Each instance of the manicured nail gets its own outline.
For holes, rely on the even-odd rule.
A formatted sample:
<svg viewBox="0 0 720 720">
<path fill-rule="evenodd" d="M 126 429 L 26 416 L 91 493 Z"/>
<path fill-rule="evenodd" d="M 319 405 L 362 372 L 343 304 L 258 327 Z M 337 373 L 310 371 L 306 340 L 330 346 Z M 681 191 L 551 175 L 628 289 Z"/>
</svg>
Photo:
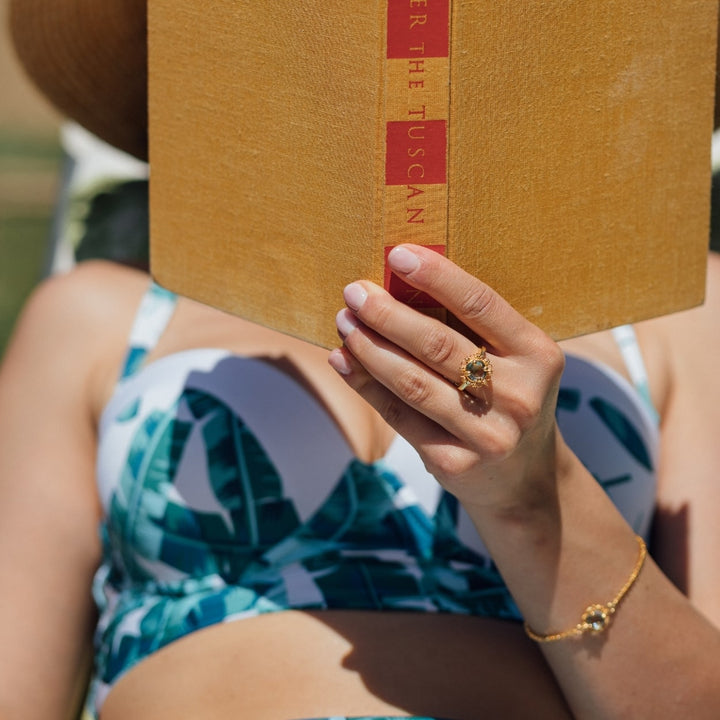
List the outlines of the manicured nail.
<svg viewBox="0 0 720 720">
<path fill-rule="evenodd" d="M 402 246 L 399 246 L 392 249 L 388 256 L 388 263 L 392 269 L 400 273 L 406 274 L 411 272 L 419 267 L 419 259 L 413 252 Z"/>
<path fill-rule="evenodd" d="M 354 315 L 346 307 L 337 313 L 336 318 L 336 324 L 338 331 L 342 337 L 346 337 L 354 330 L 358 327 L 358 322 Z"/>
<path fill-rule="evenodd" d="M 328 362 L 333 369 L 341 375 L 348 376 L 351 372 L 351 367 L 348 361 L 340 349 L 335 349 L 328 355 Z"/>
<path fill-rule="evenodd" d="M 367 298 L 367 291 L 358 283 L 351 283 L 344 288 L 343 295 L 348 306 L 354 310 L 359 310 Z"/>
</svg>

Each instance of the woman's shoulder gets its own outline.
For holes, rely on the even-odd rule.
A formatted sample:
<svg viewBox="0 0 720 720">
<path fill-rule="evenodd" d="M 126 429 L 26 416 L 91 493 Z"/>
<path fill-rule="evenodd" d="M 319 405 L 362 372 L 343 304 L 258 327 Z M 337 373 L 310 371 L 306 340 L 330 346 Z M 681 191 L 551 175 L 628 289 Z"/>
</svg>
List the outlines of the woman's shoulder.
<svg viewBox="0 0 720 720">
<path fill-rule="evenodd" d="M 97 293 L 98 299 L 118 300 L 118 296 L 141 286 L 146 286 L 150 279 L 147 273 L 128 266 L 105 260 L 89 260 L 77 264 L 67 272 L 62 272 L 51 275 L 39 283 L 32 295 L 47 295 L 66 300 L 83 299 L 86 293 Z"/>
<path fill-rule="evenodd" d="M 145 273 L 110 262 L 93 260 L 78 265 L 70 271 L 53 275 L 39 283 L 30 296 L 19 319 L 19 327 L 30 326 L 37 330 L 54 334 L 60 331 L 68 334 L 68 339 L 92 330 L 93 336 L 110 334 L 119 330 L 123 319 L 133 316 L 138 302 L 150 280 Z"/>
<path fill-rule="evenodd" d="M 49 381 L 72 375 L 87 378 L 85 386 L 92 404 L 106 393 L 105 386 L 117 371 L 127 347 L 127 338 L 139 304 L 150 281 L 146 273 L 105 261 L 88 261 L 67 272 L 54 275 L 42 281 L 32 292 L 17 321 L 4 360 L 7 369 L 24 368 L 37 378 L 44 377 Z"/>
</svg>

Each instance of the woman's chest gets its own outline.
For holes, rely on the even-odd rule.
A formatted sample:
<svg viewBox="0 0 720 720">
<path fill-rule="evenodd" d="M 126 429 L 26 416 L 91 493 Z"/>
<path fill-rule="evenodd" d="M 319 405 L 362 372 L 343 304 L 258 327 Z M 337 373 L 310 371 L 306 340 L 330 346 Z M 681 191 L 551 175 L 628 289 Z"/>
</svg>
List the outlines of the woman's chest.
<svg viewBox="0 0 720 720">
<path fill-rule="evenodd" d="M 339 553 L 397 554 L 415 567 L 419 562 L 456 559 L 466 553 L 474 565 L 485 569 L 490 563 L 483 545 L 461 507 L 428 475 L 418 454 L 401 438 L 396 438 L 379 463 L 359 462 L 332 415 L 304 387 L 272 364 L 219 351 L 194 350 L 160 359 L 123 385 L 108 406 L 102 422 L 98 462 L 99 489 L 112 531 L 130 569 L 143 576 L 140 567 L 169 565 L 164 574 L 169 578 L 206 575 L 228 566 L 234 582 L 257 561 L 280 570 L 297 557 L 310 558 L 319 568 Z M 656 448 L 652 421 L 637 400 L 632 402 L 632 390 L 602 369 L 570 357 L 558 400 L 558 421 L 567 441 L 603 486 L 637 532 L 646 535 L 654 504 Z"/>
</svg>

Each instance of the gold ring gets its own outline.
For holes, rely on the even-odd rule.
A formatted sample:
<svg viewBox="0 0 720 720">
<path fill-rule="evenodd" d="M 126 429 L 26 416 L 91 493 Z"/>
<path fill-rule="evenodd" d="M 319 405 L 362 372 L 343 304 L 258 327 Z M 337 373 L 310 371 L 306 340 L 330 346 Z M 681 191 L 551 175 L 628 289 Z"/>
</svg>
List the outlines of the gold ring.
<svg viewBox="0 0 720 720">
<path fill-rule="evenodd" d="M 460 368 L 461 382 L 458 386 L 458 390 L 463 391 L 467 388 L 478 388 L 488 386 L 493 372 L 492 364 L 486 354 L 486 349 L 484 346 L 479 348 L 476 352 L 466 358 Z"/>
</svg>

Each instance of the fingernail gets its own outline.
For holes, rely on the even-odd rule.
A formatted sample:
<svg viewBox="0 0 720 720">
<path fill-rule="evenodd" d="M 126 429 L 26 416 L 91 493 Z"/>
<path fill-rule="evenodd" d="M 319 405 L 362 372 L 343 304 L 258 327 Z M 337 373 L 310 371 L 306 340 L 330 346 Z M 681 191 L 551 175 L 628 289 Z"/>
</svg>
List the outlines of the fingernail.
<svg viewBox="0 0 720 720">
<path fill-rule="evenodd" d="M 359 310 L 367 298 L 367 291 L 358 283 L 351 283 L 344 288 L 343 295 L 348 306 L 354 310 Z"/>
<path fill-rule="evenodd" d="M 348 336 L 358 325 L 357 321 L 352 312 L 345 308 L 339 311 L 336 316 L 336 324 L 338 331 L 342 337 Z"/>
<path fill-rule="evenodd" d="M 341 350 L 335 348 L 328 357 L 328 362 L 333 369 L 340 374 L 346 376 L 351 373 L 351 366 Z"/>
<path fill-rule="evenodd" d="M 388 263 L 393 270 L 401 273 L 406 274 L 411 272 L 419 267 L 419 260 L 416 255 L 405 247 L 400 246 L 392 249 L 388 256 Z"/>
</svg>

